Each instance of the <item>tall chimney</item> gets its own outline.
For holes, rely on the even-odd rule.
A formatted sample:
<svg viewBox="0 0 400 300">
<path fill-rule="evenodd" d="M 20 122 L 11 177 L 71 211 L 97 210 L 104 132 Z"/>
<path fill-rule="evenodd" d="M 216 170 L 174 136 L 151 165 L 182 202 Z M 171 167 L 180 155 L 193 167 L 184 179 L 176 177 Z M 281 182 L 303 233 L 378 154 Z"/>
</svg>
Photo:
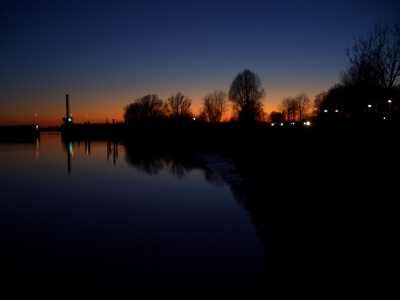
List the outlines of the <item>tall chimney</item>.
<svg viewBox="0 0 400 300">
<path fill-rule="evenodd" d="M 66 117 L 68 121 L 69 115 L 69 104 L 68 93 L 66 96 Z"/>
</svg>

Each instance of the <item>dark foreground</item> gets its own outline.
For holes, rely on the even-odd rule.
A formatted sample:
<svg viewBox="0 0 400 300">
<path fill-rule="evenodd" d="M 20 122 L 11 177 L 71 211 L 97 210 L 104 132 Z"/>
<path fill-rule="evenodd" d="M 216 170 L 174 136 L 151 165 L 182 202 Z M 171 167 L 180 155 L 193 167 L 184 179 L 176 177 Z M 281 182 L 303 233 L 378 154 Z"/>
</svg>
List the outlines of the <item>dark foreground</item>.
<svg viewBox="0 0 400 300">
<path fill-rule="evenodd" d="M 398 190 L 400 175 L 400 130 L 396 128 L 368 128 L 344 127 L 340 128 L 290 127 L 274 128 L 266 124 L 254 124 L 247 126 L 227 124 L 191 124 L 187 127 L 176 124 L 165 126 L 140 126 L 132 127 L 115 124 L 103 125 L 93 132 L 83 125 L 70 132 L 69 136 L 64 134 L 64 139 L 83 139 L 107 137 L 138 145 L 150 151 L 160 149 L 196 152 L 201 151 L 213 152 L 223 150 L 232 157 L 238 173 L 246 179 L 240 186 L 232 186 L 243 198 L 244 205 L 251 215 L 265 249 L 265 261 L 258 271 L 248 277 L 250 286 L 249 297 L 290 298 L 301 295 L 314 296 L 324 298 L 328 295 L 354 295 L 373 294 L 383 296 L 392 292 L 397 285 L 396 279 L 397 230 L 398 226 L 397 211 Z M 129 287 L 117 282 L 117 286 Z"/>
<path fill-rule="evenodd" d="M 350 127 L 316 127 L 294 126 L 272 127 L 268 124 L 252 124 L 245 126 L 236 123 L 206 124 L 191 123 L 186 126 L 175 124 L 164 126 L 136 126 L 132 128 L 119 126 L 108 127 L 108 132 L 121 139 L 152 149 L 165 148 L 174 150 L 207 151 L 226 151 L 233 158 L 238 172 L 246 179 L 241 187 L 234 187 L 243 196 L 246 209 L 249 210 L 265 249 L 265 262 L 258 272 L 249 277 L 249 281 L 255 298 L 267 296 L 278 298 L 284 298 L 299 295 L 319 296 L 352 294 L 356 295 L 367 294 L 386 295 L 397 286 L 394 275 L 397 249 L 396 242 L 398 224 L 396 203 L 399 196 L 398 187 L 400 176 L 400 130 L 393 126 L 384 128 Z"/>
<path fill-rule="evenodd" d="M 398 187 L 400 175 L 400 135 L 398 129 L 344 128 L 332 128 L 308 129 L 298 129 L 272 132 L 259 138 L 250 135 L 230 149 L 240 172 L 246 179 L 246 207 L 251 213 L 265 248 L 265 264 L 256 278 L 261 281 L 268 294 L 283 297 L 302 294 L 323 297 L 327 295 L 368 294 L 387 295 L 396 288 L 395 269 L 398 220 L 397 200 L 399 196 Z"/>
</svg>

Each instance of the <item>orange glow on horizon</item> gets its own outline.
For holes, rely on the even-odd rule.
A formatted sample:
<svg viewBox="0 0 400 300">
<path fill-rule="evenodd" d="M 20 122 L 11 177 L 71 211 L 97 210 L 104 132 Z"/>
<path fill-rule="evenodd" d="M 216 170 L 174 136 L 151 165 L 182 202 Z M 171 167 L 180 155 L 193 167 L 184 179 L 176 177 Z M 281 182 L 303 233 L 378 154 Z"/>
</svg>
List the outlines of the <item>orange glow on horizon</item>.
<svg viewBox="0 0 400 300">
<path fill-rule="evenodd" d="M 92 123 L 104 123 L 108 120 L 109 123 L 116 122 L 123 122 L 124 107 L 134 101 L 137 97 L 122 95 L 114 98 L 109 95 L 103 96 L 102 98 L 95 96 L 90 97 L 76 96 L 69 94 L 69 110 L 73 118 L 73 122 L 82 124 L 89 121 Z M 0 126 L 25 125 L 34 123 L 39 124 L 42 128 L 59 126 L 63 123 L 62 120 L 66 113 L 65 102 L 65 95 L 58 97 L 57 102 L 52 99 L 34 107 L 30 104 L 23 107 L 10 107 L 10 110 L 6 108 L 0 112 Z M 263 99 L 264 111 L 268 114 L 273 111 L 276 111 L 279 103 L 283 98 L 291 95 L 282 93 L 281 95 L 277 94 L 272 95 Z M 192 101 L 192 113 L 196 116 L 200 113 L 202 105 L 202 98 L 206 93 L 192 96 L 188 94 Z M 228 100 L 228 109 L 221 121 L 227 121 L 231 116 L 231 104 Z M 312 102 L 316 95 L 308 94 Z M 163 96 L 158 96 L 165 101 L 170 96 Z M 52 106 L 46 104 L 51 102 Z"/>
</svg>

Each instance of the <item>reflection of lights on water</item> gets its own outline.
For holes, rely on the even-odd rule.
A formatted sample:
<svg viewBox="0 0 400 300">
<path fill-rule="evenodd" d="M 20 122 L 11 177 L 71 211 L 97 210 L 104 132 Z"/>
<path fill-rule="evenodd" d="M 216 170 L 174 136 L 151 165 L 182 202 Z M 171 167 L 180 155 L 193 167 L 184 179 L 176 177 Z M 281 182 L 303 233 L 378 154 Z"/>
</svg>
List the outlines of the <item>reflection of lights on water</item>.
<svg viewBox="0 0 400 300">
<path fill-rule="evenodd" d="M 35 154 L 37 160 L 39 155 L 39 151 L 40 139 L 39 138 L 36 138 L 36 153 Z"/>
<path fill-rule="evenodd" d="M 69 155 L 70 153 L 73 157 L 73 143 L 71 142 L 70 141 L 68 147 Z"/>
</svg>

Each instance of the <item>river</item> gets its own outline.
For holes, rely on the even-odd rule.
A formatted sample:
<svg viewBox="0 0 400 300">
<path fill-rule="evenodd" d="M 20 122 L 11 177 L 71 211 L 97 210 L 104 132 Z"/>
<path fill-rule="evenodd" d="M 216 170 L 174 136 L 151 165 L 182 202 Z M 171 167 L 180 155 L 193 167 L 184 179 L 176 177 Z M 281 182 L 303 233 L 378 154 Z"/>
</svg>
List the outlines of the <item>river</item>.
<svg viewBox="0 0 400 300">
<path fill-rule="evenodd" d="M 111 297 L 139 296 L 143 298 L 154 298 L 170 296 L 174 298 L 193 297 L 201 298 L 215 295 L 240 299 L 248 294 L 247 277 L 260 267 L 263 261 L 263 249 L 247 211 L 236 200 L 230 188 L 220 177 L 190 155 L 143 150 L 139 146 L 105 141 L 62 142 L 60 133 L 41 133 L 40 139 L 29 142 L 19 141 L 0 143 L 0 194 L 1 258 L 2 272 L 6 289 L 12 289 L 14 295 L 28 291 L 32 295 L 83 295 L 107 295 Z"/>
</svg>

